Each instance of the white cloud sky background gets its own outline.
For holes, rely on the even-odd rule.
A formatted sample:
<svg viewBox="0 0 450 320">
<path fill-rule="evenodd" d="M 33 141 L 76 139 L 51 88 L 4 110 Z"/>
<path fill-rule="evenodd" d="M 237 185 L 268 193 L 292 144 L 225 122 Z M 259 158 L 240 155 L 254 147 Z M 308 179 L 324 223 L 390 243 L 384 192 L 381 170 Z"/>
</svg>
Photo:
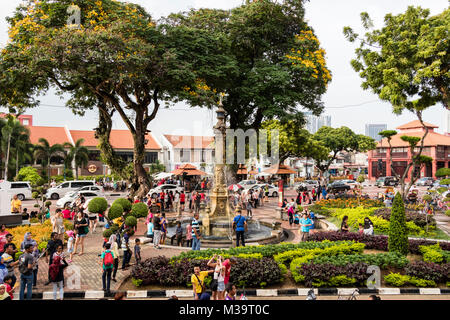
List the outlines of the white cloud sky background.
<svg viewBox="0 0 450 320">
<path fill-rule="evenodd" d="M 332 71 L 333 78 L 323 99 L 326 108 L 324 114 L 331 116 L 332 127 L 347 126 L 359 133 L 364 133 L 366 123 L 386 123 L 390 129 L 416 119 L 412 113 L 407 112 L 399 116 L 393 115 L 390 104 L 382 101 L 369 91 L 364 91 L 361 87 L 361 80 L 356 72 L 350 67 L 350 60 L 355 57 L 354 50 L 357 45 L 347 42 L 342 32 L 344 26 L 351 26 L 357 31 L 362 31 L 359 13 L 367 11 L 374 21 L 376 29 L 382 27 L 385 14 L 389 13 L 398 14 L 403 12 L 411 5 L 430 9 L 432 14 L 438 14 L 449 6 L 448 0 L 312 0 L 305 4 L 307 21 L 314 30 L 327 54 L 326 59 L 328 68 Z M 155 133 L 211 135 L 215 116 L 212 111 L 190 108 L 181 102 L 173 108 L 178 110 L 161 110 L 149 127 Z M 33 115 L 33 124 L 44 126 L 61 126 L 67 124 L 70 129 L 91 129 L 97 126 L 97 112 L 88 112 L 85 117 L 74 116 L 67 108 L 53 108 L 43 106 L 26 112 Z M 203 7 L 229 9 L 241 5 L 244 0 L 165 0 L 129 0 L 143 6 L 156 18 L 176 12 Z M 23 2 L 19 0 L 3 0 L 0 4 L 0 46 L 4 47 L 8 38 L 6 17 L 11 15 L 15 7 Z M 446 113 L 442 105 L 437 105 L 424 112 L 424 120 L 439 126 L 438 132 L 444 132 Z M 40 99 L 42 104 L 63 106 L 65 102 L 51 94 Z M 125 129 L 125 125 L 117 116 L 114 120 L 114 128 Z M 340 108 L 335 107 L 353 105 L 366 103 L 358 107 Z"/>
</svg>

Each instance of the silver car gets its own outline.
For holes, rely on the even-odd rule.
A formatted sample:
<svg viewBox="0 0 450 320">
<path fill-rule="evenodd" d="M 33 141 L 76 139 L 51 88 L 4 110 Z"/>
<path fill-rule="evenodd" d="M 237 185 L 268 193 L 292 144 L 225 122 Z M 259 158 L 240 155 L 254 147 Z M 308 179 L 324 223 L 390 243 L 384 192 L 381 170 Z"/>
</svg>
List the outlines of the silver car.
<svg viewBox="0 0 450 320">
<path fill-rule="evenodd" d="M 298 184 L 298 185 L 296 189 L 301 188 L 299 187 L 304 188 L 306 187 L 307 191 L 311 191 L 313 188 L 317 188 L 319 186 L 319 182 L 316 180 L 306 180 Z"/>
<path fill-rule="evenodd" d="M 420 178 L 416 183 L 417 186 L 432 186 L 434 182 L 434 179 L 431 177 L 422 177 L 424 178 Z"/>
</svg>

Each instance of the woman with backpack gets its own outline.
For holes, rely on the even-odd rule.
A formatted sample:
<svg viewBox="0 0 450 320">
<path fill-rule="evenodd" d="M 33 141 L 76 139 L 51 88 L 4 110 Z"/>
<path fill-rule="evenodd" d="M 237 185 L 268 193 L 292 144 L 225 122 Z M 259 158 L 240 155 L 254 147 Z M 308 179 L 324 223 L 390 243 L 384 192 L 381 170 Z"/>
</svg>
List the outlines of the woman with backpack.
<svg viewBox="0 0 450 320">
<path fill-rule="evenodd" d="M 57 294 L 57 290 L 59 287 L 60 296 L 60 300 L 63 300 L 64 292 L 64 270 L 68 265 L 62 252 L 62 246 L 58 246 L 58 252 L 55 253 L 52 263 L 49 267 L 50 280 L 53 285 L 53 294 L 54 300 L 56 300 Z"/>
</svg>

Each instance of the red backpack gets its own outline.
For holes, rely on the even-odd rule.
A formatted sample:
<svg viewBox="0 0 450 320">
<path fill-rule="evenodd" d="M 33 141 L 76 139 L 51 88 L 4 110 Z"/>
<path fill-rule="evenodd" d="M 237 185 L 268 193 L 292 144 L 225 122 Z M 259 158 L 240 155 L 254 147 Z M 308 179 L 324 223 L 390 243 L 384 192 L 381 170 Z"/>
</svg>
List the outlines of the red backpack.
<svg viewBox="0 0 450 320">
<path fill-rule="evenodd" d="M 103 260 L 103 264 L 105 267 L 106 268 L 112 268 L 114 263 L 114 259 L 112 253 L 110 251 L 106 251 Z"/>
<path fill-rule="evenodd" d="M 61 258 L 58 256 L 56 256 L 53 260 L 51 265 L 49 266 L 49 270 L 50 280 L 55 281 L 57 280 L 59 273 L 61 265 Z"/>
</svg>

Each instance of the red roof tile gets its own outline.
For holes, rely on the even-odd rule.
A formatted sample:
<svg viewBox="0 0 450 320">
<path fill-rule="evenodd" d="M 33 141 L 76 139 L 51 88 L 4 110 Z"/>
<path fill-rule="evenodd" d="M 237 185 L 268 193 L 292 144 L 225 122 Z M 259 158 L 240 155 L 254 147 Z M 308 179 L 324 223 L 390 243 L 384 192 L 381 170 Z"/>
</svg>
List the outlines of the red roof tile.
<svg viewBox="0 0 450 320">
<path fill-rule="evenodd" d="M 435 132 L 430 131 L 425 138 L 424 146 L 439 146 L 437 145 L 446 146 L 450 146 L 450 136 L 446 136 Z M 392 147 L 407 147 L 410 145 L 406 142 L 399 138 L 404 135 L 409 136 L 419 137 L 423 137 L 425 131 L 414 131 L 410 132 L 401 133 L 402 132 L 392 137 L 391 143 Z M 377 143 L 377 147 L 389 147 L 388 141 L 385 137 L 384 139 Z M 420 145 L 420 141 L 419 143 L 418 145 Z"/>
<path fill-rule="evenodd" d="M 33 144 L 38 144 L 40 138 L 44 138 L 48 141 L 50 145 L 59 144 L 63 144 L 66 142 L 70 142 L 70 140 L 66 133 L 64 127 L 53 127 L 33 126 L 28 127 L 30 134 L 30 142 Z"/>
<path fill-rule="evenodd" d="M 419 120 L 415 120 L 395 128 L 400 130 L 403 129 L 421 128 L 424 128 Z M 424 122 L 424 124 L 426 127 L 433 128 L 438 128 L 438 126 L 428 123 Z"/>
<path fill-rule="evenodd" d="M 110 141 L 113 148 L 118 149 L 133 149 L 134 143 L 133 138 L 131 134 L 128 130 L 111 130 Z M 96 147 L 98 144 L 97 138 L 96 140 L 94 131 L 80 130 L 69 130 L 72 136 L 75 143 L 79 139 L 83 138 L 85 140 L 83 145 L 87 147 Z M 146 138 L 148 142 L 145 149 L 160 150 L 161 148 L 157 142 L 151 134 L 147 134 Z"/>
<path fill-rule="evenodd" d="M 214 149 L 213 145 L 214 137 L 202 136 L 190 136 L 170 135 L 164 135 L 167 139 L 173 146 L 174 148 L 195 149 L 193 148 L 210 149 Z"/>
</svg>

